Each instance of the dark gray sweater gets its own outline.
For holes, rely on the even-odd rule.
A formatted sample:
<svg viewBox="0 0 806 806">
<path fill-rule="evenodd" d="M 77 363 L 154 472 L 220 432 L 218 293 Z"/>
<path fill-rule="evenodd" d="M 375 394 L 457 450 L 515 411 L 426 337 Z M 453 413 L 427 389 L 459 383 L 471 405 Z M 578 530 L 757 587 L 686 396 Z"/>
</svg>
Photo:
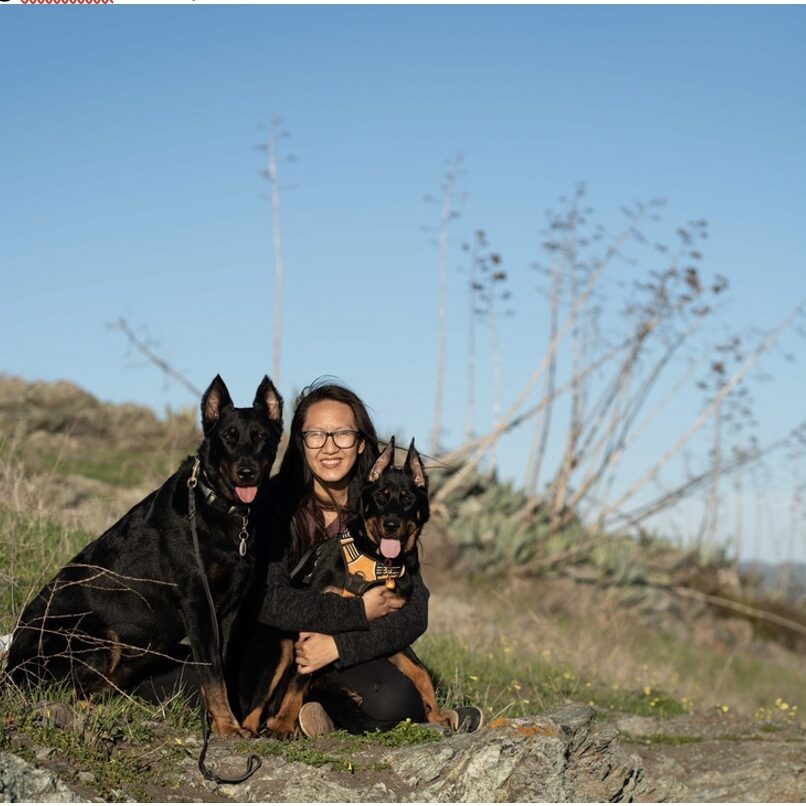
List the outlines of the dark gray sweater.
<svg viewBox="0 0 806 806">
<path fill-rule="evenodd" d="M 260 610 L 259 620 L 279 629 L 291 632 L 315 632 L 332 635 L 339 652 L 339 659 L 335 664 L 336 668 L 345 668 L 380 657 L 387 657 L 407 647 L 425 632 L 427 627 L 429 593 L 418 570 L 411 574 L 412 594 L 407 604 L 398 611 L 370 622 L 366 618 L 362 600 L 345 598 L 336 595 L 296 588 L 291 585 L 288 552 L 268 563 L 265 593 Z"/>
</svg>

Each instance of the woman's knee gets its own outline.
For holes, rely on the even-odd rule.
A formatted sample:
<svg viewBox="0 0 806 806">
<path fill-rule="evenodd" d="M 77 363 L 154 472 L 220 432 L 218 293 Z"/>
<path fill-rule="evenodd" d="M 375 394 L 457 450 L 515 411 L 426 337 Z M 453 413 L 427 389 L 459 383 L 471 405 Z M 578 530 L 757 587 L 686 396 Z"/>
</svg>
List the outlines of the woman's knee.
<svg viewBox="0 0 806 806">
<path fill-rule="evenodd" d="M 373 691 L 363 699 L 362 708 L 370 718 L 385 726 L 392 726 L 406 719 L 410 719 L 414 722 L 421 722 L 425 720 L 424 707 L 419 693 L 410 680 L 401 675 L 402 681 Z"/>
<path fill-rule="evenodd" d="M 416 722 L 423 721 L 425 717 L 422 699 L 413 682 L 389 662 L 385 661 L 374 666 L 372 676 L 358 690 L 362 700 L 360 707 L 369 718 L 383 726 L 390 727 L 408 718 Z"/>
<path fill-rule="evenodd" d="M 414 684 L 385 658 L 360 664 L 345 670 L 330 672 L 317 682 L 311 692 L 311 698 L 321 702 L 338 726 L 353 732 L 359 732 L 390 728 L 399 722 L 409 719 L 416 722 L 424 721 L 425 717 L 422 700 Z"/>
</svg>

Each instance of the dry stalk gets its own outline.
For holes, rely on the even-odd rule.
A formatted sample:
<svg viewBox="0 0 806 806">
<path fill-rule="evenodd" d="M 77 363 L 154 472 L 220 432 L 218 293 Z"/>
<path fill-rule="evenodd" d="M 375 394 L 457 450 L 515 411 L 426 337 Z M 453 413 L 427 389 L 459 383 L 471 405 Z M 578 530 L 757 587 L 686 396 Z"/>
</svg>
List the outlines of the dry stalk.
<svg viewBox="0 0 806 806">
<path fill-rule="evenodd" d="M 445 174 L 440 217 L 438 256 L 438 355 L 436 385 L 432 430 L 429 446 L 429 452 L 435 455 L 438 449 L 442 426 L 442 413 L 446 356 L 446 316 L 448 225 L 454 216 L 451 205 L 455 184 L 458 178 L 462 155 L 457 155 Z"/>
<path fill-rule="evenodd" d="M 574 301 L 570 310 L 549 346 L 542 360 L 525 384 L 501 420 L 501 425 L 493 429 L 484 437 L 477 441 L 477 446 L 472 455 L 462 467 L 466 473 L 477 467 L 486 452 L 509 427 L 531 391 L 553 359 L 562 340 L 573 323 L 578 311 L 591 294 L 603 270 L 618 253 L 622 245 L 636 230 L 638 223 L 645 213 L 645 207 L 641 206 L 638 212 L 633 215 L 629 224 L 609 248 L 604 257 L 593 268 L 582 291 Z M 437 502 L 445 500 L 462 482 L 461 473 L 455 473 L 439 490 L 434 497 Z"/>
<path fill-rule="evenodd" d="M 280 193 L 276 155 L 276 128 L 279 120 L 275 118 L 269 126 L 269 132 L 266 143 L 267 159 L 267 170 L 265 174 L 270 186 L 272 207 L 272 231 L 274 255 L 274 271 L 275 277 L 273 323 L 273 381 L 278 386 L 280 382 L 281 352 L 281 339 L 282 333 L 281 322 L 282 314 L 283 260 L 280 221 Z"/>
<path fill-rule="evenodd" d="M 729 380 L 723 385 L 680 438 L 657 462 L 613 503 L 604 507 L 601 514 L 603 518 L 621 509 L 624 503 L 629 500 L 650 481 L 654 479 L 662 468 L 675 456 L 690 439 L 710 418 L 723 399 L 741 381 L 760 358 L 775 342 L 784 330 L 801 310 L 803 303 L 799 303 L 766 337 L 747 357 Z"/>
<path fill-rule="evenodd" d="M 604 520 L 599 521 L 599 529 L 612 525 L 619 521 L 623 521 L 627 526 L 636 526 L 653 515 L 668 508 L 697 491 L 704 484 L 710 479 L 712 471 L 710 467 L 705 471 L 690 478 L 686 482 L 643 505 L 627 512 L 614 513 L 606 525 Z M 788 439 L 782 438 L 771 443 L 767 446 L 754 451 L 740 454 L 722 464 L 719 469 L 720 476 L 725 476 L 746 466 L 758 463 L 762 458 L 786 445 Z M 600 511 L 605 507 L 602 503 Z"/>
<path fill-rule="evenodd" d="M 549 400 L 542 417 L 536 418 L 533 440 L 527 466 L 527 470 L 524 482 L 524 488 L 528 495 L 537 493 L 541 470 L 548 442 L 551 421 L 553 394 L 556 382 L 556 368 L 557 362 L 555 353 L 549 365 L 547 373 L 544 396 Z M 561 274 L 553 263 L 550 270 L 551 280 L 549 342 L 553 341 L 557 332 L 558 322 Z"/>
<path fill-rule="evenodd" d="M 534 405 L 520 414 L 507 421 L 503 421 L 489 433 L 474 439 L 455 449 L 439 456 L 440 461 L 449 464 L 459 461 L 484 444 L 485 440 L 493 435 L 497 438 L 520 425 L 541 411 L 550 403 L 562 395 L 570 389 L 575 379 L 573 377 L 549 394 L 546 395 Z M 592 363 L 581 372 L 582 375 L 588 375 L 596 371 L 629 345 L 629 339 L 613 348 Z"/>
<path fill-rule="evenodd" d="M 806 636 L 806 626 L 771 612 L 733 601 L 733 600 L 711 594 L 707 594 L 697 590 L 681 586 L 669 586 L 672 591 L 685 598 L 695 599 L 773 624 L 783 627 L 802 636 Z"/>
</svg>

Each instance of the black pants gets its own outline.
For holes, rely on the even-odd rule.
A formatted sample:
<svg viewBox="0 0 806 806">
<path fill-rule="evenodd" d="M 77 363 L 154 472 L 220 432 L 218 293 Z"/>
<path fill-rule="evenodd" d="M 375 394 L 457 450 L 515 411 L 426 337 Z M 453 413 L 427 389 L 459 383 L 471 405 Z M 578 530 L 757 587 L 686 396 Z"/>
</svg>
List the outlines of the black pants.
<svg viewBox="0 0 806 806">
<path fill-rule="evenodd" d="M 307 700 L 320 702 L 333 720 L 336 726 L 355 734 L 378 729 L 386 731 L 407 718 L 414 722 L 425 722 L 425 713 L 421 697 L 413 683 L 386 658 L 378 658 L 343 670 L 331 669 L 316 677 Z"/>
<path fill-rule="evenodd" d="M 414 684 L 386 658 L 379 658 L 342 670 L 332 669 L 316 674 L 307 700 L 321 703 L 337 727 L 355 734 L 378 729 L 386 731 L 407 718 L 414 722 L 426 721 L 422 700 Z M 199 681 L 194 665 L 166 662 L 164 668 L 155 669 L 153 674 L 134 689 L 133 693 L 155 704 L 163 703 L 178 693 L 195 705 L 199 702 Z M 190 661 L 189 648 L 185 648 Z"/>
</svg>

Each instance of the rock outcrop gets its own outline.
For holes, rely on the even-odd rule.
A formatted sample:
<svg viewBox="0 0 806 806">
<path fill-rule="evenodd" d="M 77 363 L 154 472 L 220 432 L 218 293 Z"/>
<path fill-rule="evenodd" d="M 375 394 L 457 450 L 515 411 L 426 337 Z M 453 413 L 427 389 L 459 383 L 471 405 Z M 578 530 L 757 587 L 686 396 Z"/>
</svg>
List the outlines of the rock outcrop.
<svg viewBox="0 0 806 806">
<path fill-rule="evenodd" d="M 496 721 L 475 734 L 455 734 L 435 743 L 392 749 L 377 747 L 356 756 L 354 772 L 317 768 L 276 758 L 265 758 L 259 771 L 243 784 L 208 787 L 229 799 L 242 802 L 291 801 L 350 802 L 618 802 L 631 800 L 642 775 L 640 758 L 623 753 L 619 748 L 617 731 L 612 725 L 599 721 L 590 707 L 573 705 L 535 717 Z M 232 775 L 243 770 L 244 756 L 231 757 L 222 743 L 210 750 L 209 763 Z"/>
<path fill-rule="evenodd" d="M 39 768 L 10 753 L 0 751 L 0 802 L 72 803 L 86 801 L 63 782 L 51 771 Z"/>
</svg>

